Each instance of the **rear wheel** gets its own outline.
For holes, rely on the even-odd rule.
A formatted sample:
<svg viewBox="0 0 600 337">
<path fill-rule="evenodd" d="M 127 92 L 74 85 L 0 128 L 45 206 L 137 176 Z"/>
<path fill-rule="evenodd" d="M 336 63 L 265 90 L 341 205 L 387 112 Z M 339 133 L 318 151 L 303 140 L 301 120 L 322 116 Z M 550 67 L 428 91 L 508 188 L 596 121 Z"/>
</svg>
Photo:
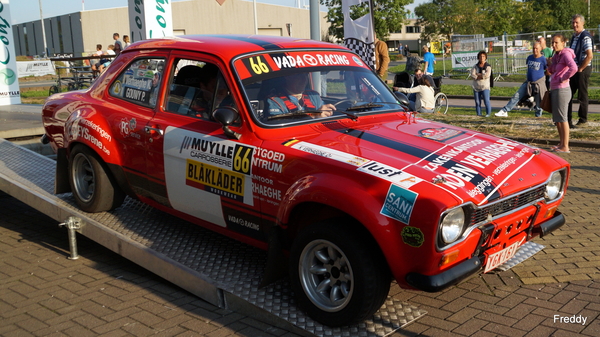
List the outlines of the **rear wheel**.
<svg viewBox="0 0 600 337">
<path fill-rule="evenodd" d="M 437 113 L 442 114 L 446 114 L 448 109 L 448 100 L 447 96 L 443 93 L 438 93 L 435 97 L 435 105 L 434 112 Z"/>
<path fill-rule="evenodd" d="M 372 316 L 383 304 L 389 292 L 391 279 L 385 260 L 375 245 L 365 244 L 364 236 L 351 230 L 349 225 L 340 220 L 332 220 L 312 225 L 303 230 L 294 242 L 290 257 L 290 274 L 292 287 L 300 307 L 304 309 L 310 317 L 326 325 L 333 326 L 343 326 L 360 322 Z"/>
<path fill-rule="evenodd" d="M 74 198 L 79 208 L 87 212 L 99 212 L 111 210 L 121 205 L 125 197 L 125 195 L 118 186 L 115 181 L 111 179 L 105 165 L 96 153 L 82 145 L 76 145 L 70 155 L 69 164 L 69 179 Z"/>
</svg>

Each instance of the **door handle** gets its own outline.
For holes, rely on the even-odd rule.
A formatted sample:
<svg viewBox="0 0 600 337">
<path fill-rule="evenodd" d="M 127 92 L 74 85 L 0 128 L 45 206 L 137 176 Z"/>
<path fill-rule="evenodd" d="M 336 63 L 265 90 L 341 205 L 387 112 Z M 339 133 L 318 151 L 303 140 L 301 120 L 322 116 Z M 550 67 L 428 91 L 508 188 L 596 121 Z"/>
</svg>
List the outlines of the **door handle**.
<svg viewBox="0 0 600 337">
<path fill-rule="evenodd" d="M 159 135 L 162 136 L 164 135 L 164 131 L 161 129 L 157 127 L 155 127 L 145 126 L 145 132 L 151 136 Z"/>
</svg>

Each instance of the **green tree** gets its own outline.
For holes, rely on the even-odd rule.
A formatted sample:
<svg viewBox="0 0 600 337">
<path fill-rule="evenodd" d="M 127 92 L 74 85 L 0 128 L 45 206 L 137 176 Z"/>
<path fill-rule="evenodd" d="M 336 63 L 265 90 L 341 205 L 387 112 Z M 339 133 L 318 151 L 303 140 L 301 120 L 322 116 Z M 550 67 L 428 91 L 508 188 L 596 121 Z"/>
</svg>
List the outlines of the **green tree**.
<svg viewBox="0 0 600 337">
<path fill-rule="evenodd" d="M 404 23 L 404 20 L 408 12 L 404 7 L 409 4 L 413 3 L 413 0 L 373 0 L 373 7 L 374 29 L 377 37 L 382 40 L 387 40 L 391 32 L 399 31 Z M 327 19 L 331 24 L 329 30 L 329 34 L 341 40 L 344 38 L 344 20 L 341 5 L 341 0 L 321 0 L 321 4 L 328 7 Z M 359 6 L 354 6 L 351 10 L 350 18 L 356 19 L 368 13 L 368 4 L 364 3 Z"/>
<path fill-rule="evenodd" d="M 562 30 L 571 29 L 571 19 L 573 15 L 578 13 L 583 15 L 587 18 L 587 0 L 524 0 L 527 2 L 531 2 L 533 11 L 539 12 L 549 17 L 549 20 L 539 27 L 538 31 L 545 30 Z"/>
</svg>

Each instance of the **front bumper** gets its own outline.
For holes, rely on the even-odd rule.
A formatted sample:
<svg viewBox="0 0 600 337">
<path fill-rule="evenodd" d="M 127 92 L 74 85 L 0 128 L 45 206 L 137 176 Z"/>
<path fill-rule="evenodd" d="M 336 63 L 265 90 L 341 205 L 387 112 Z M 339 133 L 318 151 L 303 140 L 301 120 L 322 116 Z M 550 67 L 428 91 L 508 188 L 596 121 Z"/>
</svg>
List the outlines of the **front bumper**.
<svg viewBox="0 0 600 337">
<path fill-rule="evenodd" d="M 468 277 L 476 273 L 482 269 L 485 256 L 482 254 L 464 261 L 457 265 L 439 274 L 430 276 L 417 273 L 409 273 L 405 276 L 408 284 L 417 289 L 428 292 L 438 292 L 458 283 Z M 533 228 L 534 237 L 538 235 L 542 237 L 550 233 L 565 224 L 565 216 L 561 213 L 556 211 L 555 216 Z"/>
</svg>

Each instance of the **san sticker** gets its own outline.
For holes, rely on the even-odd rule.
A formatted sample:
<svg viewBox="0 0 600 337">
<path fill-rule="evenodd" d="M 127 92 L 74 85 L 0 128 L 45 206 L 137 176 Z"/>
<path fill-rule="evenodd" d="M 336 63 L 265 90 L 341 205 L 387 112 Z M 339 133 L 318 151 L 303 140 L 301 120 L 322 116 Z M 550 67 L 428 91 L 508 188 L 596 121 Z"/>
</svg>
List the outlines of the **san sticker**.
<svg viewBox="0 0 600 337">
<path fill-rule="evenodd" d="M 408 245 L 414 247 L 419 247 L 423 244 L 424 240 L 424 236 L 422 232 L 419 228 L 409 226 L 405 226 L 402 230 L 401 234 L 403 242 Z"/>
<path fill-rule="evenodd" d="M 411 191 L 392 184 L 389 189 L 384 203 L 380 213 L 385 216 L 395 219 L 408 225 L 414 206 L 418 194 Z"/>
</svg>

